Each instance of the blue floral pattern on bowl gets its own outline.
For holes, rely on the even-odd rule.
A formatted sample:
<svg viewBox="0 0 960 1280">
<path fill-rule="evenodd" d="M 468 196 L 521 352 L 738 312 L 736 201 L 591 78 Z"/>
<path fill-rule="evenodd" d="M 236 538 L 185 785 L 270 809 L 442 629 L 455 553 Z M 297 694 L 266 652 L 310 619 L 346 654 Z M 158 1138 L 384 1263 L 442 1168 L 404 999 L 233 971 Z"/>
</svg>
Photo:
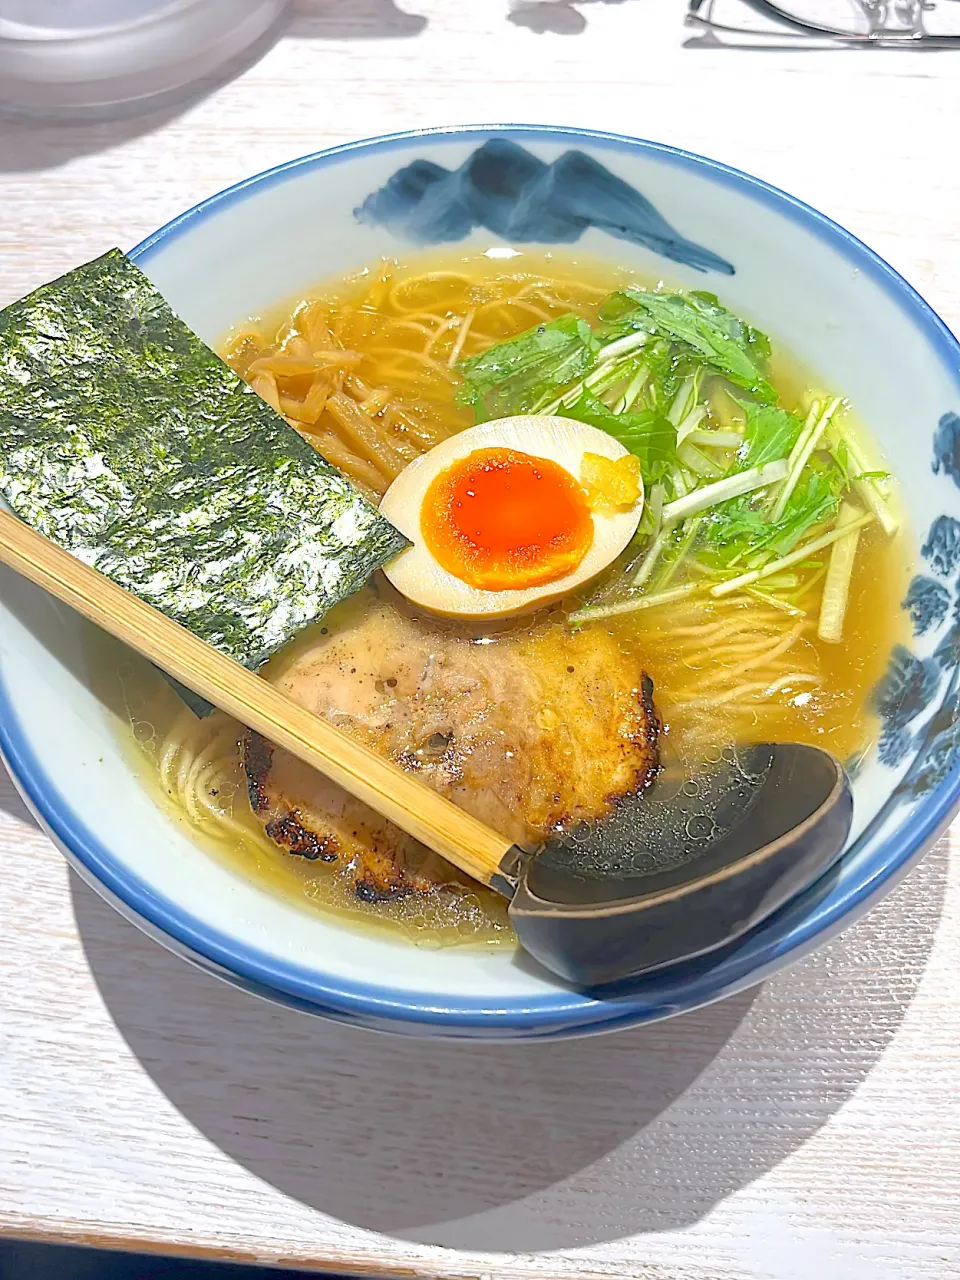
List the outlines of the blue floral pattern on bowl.
<svg viewBox="0 0 960 1280">
<path fill-rule="evenodd" d="M 883 724 L 878 751 L 882 764 L 899 767 L 913 751 L 914 759 L 894 789 L 889 802 L 897 804 L 921 798 L 946 777 L 960 757 L 960 582 L 955 581 L 960 565 L 960 521 L 949 515 L 938 515 L 931 524 L 920 552 L 932 572 L 914 575 L 902 605 L 910 615 L 914 637 L 937 636 L 951 616 L 951 620 L 930 657 L 921 657 L 902 644 L 895 647 L 885 676 L 874 691 L 873 702 Z M 934 437 L 933 473 L 946 475 L 960 488 L 960 416 L 952 412 L 942 415 Z M 924 720 L 934 702 L 937 708 Z"/>
<path fill-rule="evenodd" d="M 698 270 L 734 274 L 734 265 L 676 231 L 645 196 L 581 150 L 568 150 L 548 164 L 523 147 L 505 138 L 492 138 L 479 147 L 453 172 L 434 162 L 419 158 L 399 169 L 354 212 L 361 222 L 384 226 L 422 245 L 460 241 L 479 226 L 516 243 L 574 243 L 590 226 Z"/>
</svg>

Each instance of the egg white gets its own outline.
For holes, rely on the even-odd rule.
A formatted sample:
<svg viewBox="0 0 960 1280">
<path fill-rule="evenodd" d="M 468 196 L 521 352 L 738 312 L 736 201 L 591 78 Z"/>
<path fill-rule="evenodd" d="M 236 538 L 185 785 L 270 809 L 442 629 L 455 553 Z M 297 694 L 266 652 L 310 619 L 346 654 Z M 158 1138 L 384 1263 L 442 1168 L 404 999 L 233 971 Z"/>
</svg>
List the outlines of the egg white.
<svg viewBox="0 0 960 1280">
<path fill-rule="evenodd" d="M 617 460 L 629 453 L 618 441 L 601 430 L 568 418 L 537 415 L 523 415 L 483 423 L 447 439 L 408 465 L 393 482 L 381 501 L 380 512 L 414 544 L 385 565 L 384 572 L 393 585 L 409 600 L 437 614 L 468 618 L 501 617 L 529 611 L 573 592 L 604 570 L 626 546 L 636 530 L 643 507 L 643 489 L 635 505 L 621 512 L 592 512 L 594 535 L 592 546 L 576 570 L 552 582 L 525 589 L 485 590 L 471 586 L 443 568 L 423 543 L 419 521 L 425 493 L 437 475 L 477 450 L 494 447 L 509 448 L 557 463 L 579 482 L 583 456 L 587 451 Z"/>
</svg>

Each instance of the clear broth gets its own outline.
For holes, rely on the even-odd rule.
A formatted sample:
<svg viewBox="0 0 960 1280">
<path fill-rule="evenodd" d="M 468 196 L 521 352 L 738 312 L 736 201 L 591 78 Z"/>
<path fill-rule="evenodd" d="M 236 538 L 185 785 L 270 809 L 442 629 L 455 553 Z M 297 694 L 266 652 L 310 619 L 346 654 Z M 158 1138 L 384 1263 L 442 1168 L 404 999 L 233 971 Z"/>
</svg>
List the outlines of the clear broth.
<svg viewBox="0 0 960 1280">
<path fill-rule="evenodd" d="M 899 607 L 906 581 L 902 532 L 889 541 L 872 525 L 861 535 L 842 644 L 825 644 L 807 630 L 789 646 L 789 661 L 769 668 L 781 685 L 759 708 L 752 705 L 763 689 L 737 693 L 743 683 L 762 684 L 769 667 L 752 659 L 748 644 L 722 645 L 747 617 L 708 599 L 691 598 L 675 608 L 653 609 L 587 625 L 613 631 L 626 653 L 639 653 L 654 683 L 667 749 L 694 765 L 732 741 L 794 740 L 826 747 L 848 762 L 869 749 L 878 729 L 868 699 L 905 624 Z M 237 745 L 242 730 L 220 713 L 203 723 L 193 722 L 167 684 L 146 663 L 121 662 L 123 699 L 142 774 L 165 809 L 232 869 L 308 910 L 319 910 L 364 927 L 391 930 L 427 947 L 474 943 L 493 947 L 513 942 L 503 901 L 482 888 L 458 893 L 445 886 L 390 902 L 360 903 L 353 892 L 351 878 L 334 867 L 287 855 L 268 838 L 250 811 Z M 442 333 L 433 350 L 439 369 L 422 361 L 423 335 L 406 321 L 412 313 L 433 313 L 440 319 L 473 312 L 474 323 L 461 355 L 528 328 L 537 321 L 536 308 L 557 316 L 574 309 L 593 323 L 603 297 L 626 282 L 650 288 L 663 283 L 586 258 L 526 252 L 510 259 L 445 254 L 421 257 L 401 269 L 391 263 L 312 290 L 307 297 L 326 299 L 340 322 L 343 344 L 363 354 L 360 372 L 369 385 L 390 387 L 391 398 L 428 441 L 472 425 L 472 416 L 454 403 L 455 380 L 443 374 L 443 363 L 456 338 L 456 327 Z M 296 319 L 296 303 L 286 303 L 264 318 L 241 326 L 223 345 L 227 357 L 242 373 L 264 343 Z M 169 767 L 161 766 L 172 735 L 190 739 L 189 763 L 206 788 L 204 804 L 184 803 Z M 818 380 L 776 346 L 770 375 L 786 407 L 793 408 Z M 538 292 L 534 308 L 523 295 L 523 279 L 548 278 L 555 303 Z M 788 615 L 771 621 L 761 608 L 757 615 L 786 636 L 795 623 Z M 879 467 L 883 463 L 866 433 L 858 429 L 862 446 Z M 336 612 L 325 621 L 335 627 Z"/>
</svg>

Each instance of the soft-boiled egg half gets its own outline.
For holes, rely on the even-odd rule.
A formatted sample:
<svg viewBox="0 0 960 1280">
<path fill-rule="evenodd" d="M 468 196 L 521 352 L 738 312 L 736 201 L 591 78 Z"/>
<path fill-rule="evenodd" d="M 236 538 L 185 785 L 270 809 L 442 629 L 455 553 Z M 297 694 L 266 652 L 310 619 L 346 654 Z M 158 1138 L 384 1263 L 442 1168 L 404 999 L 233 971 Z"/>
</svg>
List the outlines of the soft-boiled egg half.
<svg viewBox="0 0 960 1280">
<path fill-rule="evenodd" d="M 380 510 L 413 544 L 383 568 L 391 583 L 412 602 L 439 614 L 472 618 L 505 616 L 530 610 L 575 591 L 605 569 L 627 545 L 637 528 L 644 501 L 639 461 L 616 440 L 597 428 L 563 417 L 524 415 L 483 423 L 451 437 L 408 465 L 394 481 L 382 499 Z"/>
</svg>

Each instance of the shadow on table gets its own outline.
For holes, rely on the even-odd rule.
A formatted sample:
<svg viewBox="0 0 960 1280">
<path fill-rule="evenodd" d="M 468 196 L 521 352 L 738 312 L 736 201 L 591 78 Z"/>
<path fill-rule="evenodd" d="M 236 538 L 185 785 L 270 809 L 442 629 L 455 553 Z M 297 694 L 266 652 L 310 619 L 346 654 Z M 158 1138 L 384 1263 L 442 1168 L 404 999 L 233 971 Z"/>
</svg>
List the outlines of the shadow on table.
<svg viewBox="0 0 960 1280">
<path fill-rule="evenodd" d="M 296 6 L 249 49 L 214 74 L 177 91 L 142 104 L 122 104 L 102 114 L 104 118 L 46 121 L 0 112 L 0 172 L 37 171 L 58 167 L 74 157 L 107 150 L 161 129 L 255 65 L 283 36 L 329 40 L 395 39 L 416 36 L 426 27 L 427 18 L 401 10 L 393 0 L 300 0 Z"/>
<path fill-rule="evenodd" d="M 513 0 L 507 18 L 514 25 L 526 28 L 537 34 L 550 34 L 579 35 L 587 26 L 587 18 L 581 10 L 587 5 L 628 3 L 628 0 Z"/>
<path fill-rule="evenodd" d="M 37 827 L 37 822 L 20 795 L 4 765 L 0 761 L 0 809 L 21 824 Z"/>
<path fill-rule="evenodd" d="M 545 1251 L 687 1226 L 797 1150 L 853 1095 L 897 1031 L 923 973 L 939 918 L 946 876 L 945 841 L 925 860 L 891 899 L 837 941 L 756 990 L 662 1024 L 584 1040 L 500 1045 L 427 1041 L 379 1035 L 290 1012 L 236 991 L 151 944 L 74 878 L 75 916 L 93 975 L 118 1028 L 148 1073 L 185 1117 L 232 1158 L 277 1189 L 337 1219 L 395 1237 L 466 1250 Z"/>
</svg>

